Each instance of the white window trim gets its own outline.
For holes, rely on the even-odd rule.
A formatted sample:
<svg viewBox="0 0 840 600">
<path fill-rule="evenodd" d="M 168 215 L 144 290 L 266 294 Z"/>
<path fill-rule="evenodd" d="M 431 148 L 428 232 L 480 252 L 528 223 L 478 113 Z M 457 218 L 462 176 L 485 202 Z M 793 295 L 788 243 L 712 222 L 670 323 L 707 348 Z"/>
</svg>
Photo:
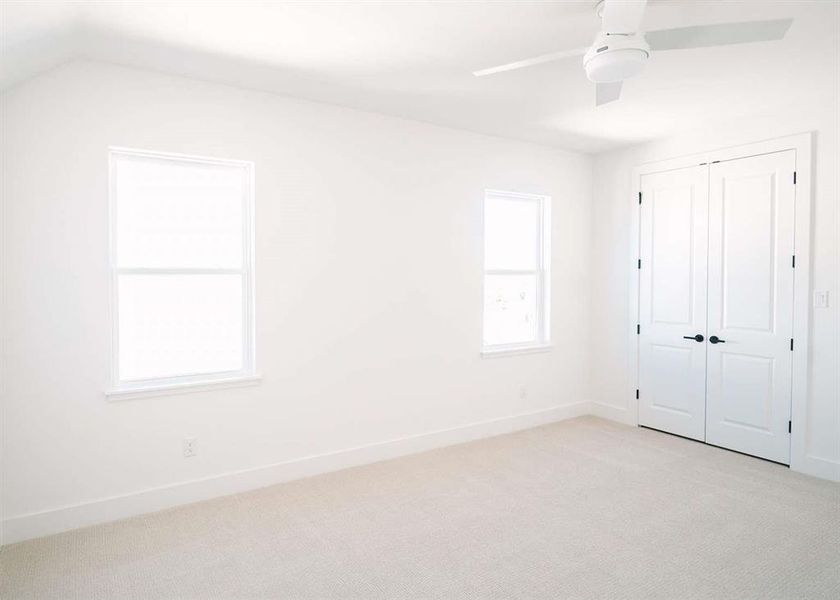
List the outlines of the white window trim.
<svg viewBox="0 0 840 600">
<path fill-rule="evenodd" d="M 554 345 L 549 343 L 545 344 L 535 344 L 514 345 L 506 345 L 502 347 L 496 346 L 492 346 L 484 349 L 480 352 L 483 358 L 490 358 L 517 355 L 522 355 L 546 352 L 552 351 Z"/>
<path fill-rule="evenodd" d="M 492 189 L 486 189 L 482 203 L 482 339 L 481 356 L 486 358 L 551 351 L 553 347 L 550 338 L 550 312 L 551 200 L 550 196 L 523 193 Z M 537 270 L 509 270 L 487 269 L 484 261 L 485 235 L 484 221 L 488 199 L 493 197 L 512 200 L 537 201 L 540 208 L 536 240 L 537 246 Z M 486 345 L 483 340 L 484 330 L 484 291 L 487 275 L 515 275 L 518 274 L 536 275 L 538 300 L 537 307 L 538 323 L 536 340 L 523 343 Z"/>
<path fill-rule="evenodd" d="M 141 388 L 123 388 L 106 390 L 105 395 L 110 400 L 126 400 L 149 397 L 206 391 L 221 389 L 252 386 L 260 383 L 262 379 L 260 375 L 243 376 L 220 373 L 208 377 L 200 381 L 190 382 L 151 384 Z"/>
<path fill-rule="evenodd" d="M 115 400 L 189 392 L 257 384 L 261 379 L 256 370 L 255 344 L 254 269 L 254 162 L 141 150 L 111 146 L 109 150 L 109 271 L 110 303 L 109 316 L 111 325 L 110 386 L 105 393 L 106 399 Z M 118 156 L 220 165 L 245 169 L 247 186 L 243 201 L 243 263 L 241 269 L 216 269 L 118 268 L 116 261 L 117 239 L 116 232 L 117 218 L 115 167 Z M 241 274 L 243 285 L 243 368 L 235 371 L 206 373 L 120 382 L 119 376 L 119 314 L 118 275 L 131 273 L 156 274 L 178 273 Z"/>
</svg>

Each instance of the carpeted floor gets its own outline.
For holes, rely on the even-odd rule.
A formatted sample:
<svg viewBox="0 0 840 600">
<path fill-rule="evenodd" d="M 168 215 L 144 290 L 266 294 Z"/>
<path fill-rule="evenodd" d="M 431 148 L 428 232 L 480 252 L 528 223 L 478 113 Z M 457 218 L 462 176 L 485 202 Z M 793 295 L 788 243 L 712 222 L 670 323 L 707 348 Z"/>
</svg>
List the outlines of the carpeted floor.
<svg viewBox="0 0 840 600">
<path fill-rule="evenodd" d="M 7 600 L 22 598 L 137 599 L 332 598 L 669 598 L 840 598 L 840 485 L 792 473 L 784 467 L 668 435 L 588 417 L 357 468 L 9 546 L 0 553 L 0 597 Z"/>
</svg>

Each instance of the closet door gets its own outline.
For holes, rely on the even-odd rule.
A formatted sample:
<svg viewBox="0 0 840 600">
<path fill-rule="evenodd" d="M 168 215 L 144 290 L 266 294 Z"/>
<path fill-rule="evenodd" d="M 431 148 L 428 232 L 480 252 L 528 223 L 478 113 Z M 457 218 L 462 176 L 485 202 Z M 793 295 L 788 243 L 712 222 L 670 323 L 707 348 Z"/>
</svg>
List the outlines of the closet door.
<svg viewBox="0 0 840 600">
<path fill-rule="evenodd" d="M 708 167 L 697 166 L 642 176 L 640 293 L 639 378 L 640 383 L 639 424 L 699 440 L 704 440 L 706 364 L 706 289 L 708 202 Z"/>
<path fill-rule="evenodd" d="M 708 361 L 706 442 L 787 464 L 790 452 L 791 355 L 794 269 L 792 263 L 794 243 L 794 186 L 795 154 L 793 150 L 712 164 L 710 172 L 708 313 Z"/>
</svg>

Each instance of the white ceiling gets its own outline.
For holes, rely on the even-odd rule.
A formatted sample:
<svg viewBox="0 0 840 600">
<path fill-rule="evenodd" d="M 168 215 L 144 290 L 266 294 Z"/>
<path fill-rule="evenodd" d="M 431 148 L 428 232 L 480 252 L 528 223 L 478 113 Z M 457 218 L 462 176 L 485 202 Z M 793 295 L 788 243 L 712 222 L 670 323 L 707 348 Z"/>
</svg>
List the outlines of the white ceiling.
<svg viewBox="0 0 840 600">
<path fill-rule="evenodd" d="M 578 1 L 412 2 L 15 2 L 0 0 L 0 86 L 4 89 L 56 65 L 80 57 L 133 65 L 394 115 L 480 132 L 590 152 L 597 152 L 743 116 L 769 114 L 795 105 L 813 93 L 837 93 L 840 55 L 840 4 L 835 0 L 650 0 L 643 24 L 645 30 L 731 21 L 792 17 L 796 20 L 784 41 L 655 53 L 642 76 L 626 82 L 620 102 L 595 108 L 593 86 L 585 79 L 579 57 L 484 78 L 472 77 L 473 70 L 552 51 L 589 45 L 598 29 L 593 0 Z"/>
</svg>

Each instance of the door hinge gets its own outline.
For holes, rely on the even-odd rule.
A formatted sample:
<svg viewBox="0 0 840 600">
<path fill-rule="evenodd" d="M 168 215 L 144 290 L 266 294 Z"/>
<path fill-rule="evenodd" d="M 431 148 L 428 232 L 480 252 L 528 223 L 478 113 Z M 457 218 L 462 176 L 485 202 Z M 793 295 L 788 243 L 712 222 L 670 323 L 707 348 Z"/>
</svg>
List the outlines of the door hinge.
<svg viewBox="0 0 840 600">
<path fill-rule="evenodd" d="M 793 184 L 795 185 L 797 182 L 797 174 L 795 170 L 793 173 Z"/>
<path fill-rule="evenodd" d="M 640 333 L 640 324 L 637 324 L 636 329 L 637 335 L 641 334 Z"/>
<path fill-rule="evenodd" d="M 637 388 L 635 392 L 635 395 L 636 399 L 639 399 L 639 389 Z"/>
<path fill-rule="evenodd" d="M 790 351 L 793 351 L 794 349 L 794 340 L 792 337 L 790 340 Z"/>
<path fill-rule="evenodd" d="M 789 420 L 788 425 L 788 432 L 791 433 L 792 431 L 792 421 Z"/>
<path fill-rule="evenodd" d="M 641 206 L 642 203 L 642 191 L 638 192 L 638 202 Z"/>
<path fill-rule="evenodd" d="M 795 268 L 795 255 L 792 255 L 792 268 Z"/>
<path fill-rule="evenodd" d="M 641 269 L 641 263 L 642 263 L 641 259 L 638 259 L 637 264 L 637 268 L 640 269 Z"/>
</svg>

